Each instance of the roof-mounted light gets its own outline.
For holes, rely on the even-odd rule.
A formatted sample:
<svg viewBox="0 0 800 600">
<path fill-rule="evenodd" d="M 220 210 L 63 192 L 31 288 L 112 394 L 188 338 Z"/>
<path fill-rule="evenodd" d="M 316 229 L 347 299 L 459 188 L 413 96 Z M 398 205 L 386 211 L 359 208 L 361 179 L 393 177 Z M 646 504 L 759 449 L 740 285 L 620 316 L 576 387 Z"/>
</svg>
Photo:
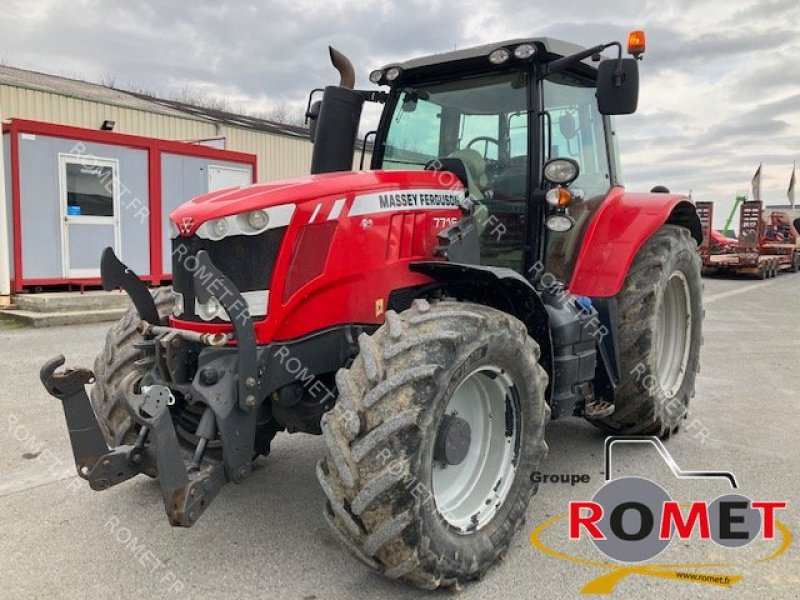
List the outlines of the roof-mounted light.
<svg viewBox="0 0 800 600">
<path fill-rule="evenodd" d="M 638 60 L 645 51 L 646 43 L 646 39 L 645 32 L 641 30 L 636 30 L 629 33 L 627 49 L 628 53 Z"/>
<path fill-rule="evenodd" d="M 386 80 L 391 82 L 396 80 L 400 76 L 402 71 L 399 67 L 391 67 L 385 71 L 385 76 Z"/>
<path fill-rule="evenodd" d="M 489 54 L 489 60 L 492 64 L 499 65 L 504 63 L 509 60 L 510 56 L 510 52 L 505 48 L 500 48 L 493 51 Z"/>
<path fill-rule="evenodd" d="M 371 83 L 375 84 L 379 84 L 383 78 L 383 71 L 379 70 L 373 70 L 369 75 L 369 79 Z"/>
<path fill-rule="evenodd" d="M 536 47 L 532 44 L 519 44 L 514 50 L 514 57 L 521 60 L 525 60 L 533 56 L 536 52 Z"/>
</svg>

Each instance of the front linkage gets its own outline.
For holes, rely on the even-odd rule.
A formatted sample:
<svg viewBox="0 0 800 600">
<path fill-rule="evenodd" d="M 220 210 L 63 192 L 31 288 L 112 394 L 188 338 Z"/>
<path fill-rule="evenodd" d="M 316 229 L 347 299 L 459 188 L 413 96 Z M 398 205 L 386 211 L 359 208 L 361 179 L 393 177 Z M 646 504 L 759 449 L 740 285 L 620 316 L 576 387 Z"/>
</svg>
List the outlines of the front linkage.
<svg viewBox="0 0 800 600">
<path fill-rule="evenodd" d="M 40 378 L 47 391 L 62 402 L 78 474 L 95 490 L 104 490 L 142 473 L 158 478 L 167 514 L 171 525 L 189 527 L 195 523 L 226 481 L 242 483 L 251 473 L 258 407 L 264 396 L 258 393 L 260 380 L 253 323 L 240 292 L 212 263 L 206 252 L 200 251 L 197 256 L 199 266 L 195 273 L 197 294 L 201 303 L 214 296 L 225 309 L 233 325 L 238 348 L 234 356 L 229 352 L 205 352 L 201 354 L 198 372 L 215 372 L 218 379 L 188 386 L 191 395 L 206 406 L 196 433 L 199 440 L 192 457 L 185 454 L 179 443 L 169 408 L 176 401 L 170 388 L 157 382 L 158 377 L 131 373 L 116 392 L 127 395 L 125 405 L 133 421 L 140 427 L 134 444 L 109 448 L 84 386 L 94 382 L 94 374 L 88 369 L 57 370 L 65 364 L 64 356 L 54 357 L 41 368 Z M 224 345 L 229 339 L 201 339 L 200 335 L 160 326 L 156 307 L 146 285 L 107 248 L 100 262 L 104 288 L 109 290 L 121 287 L 128 293 L 141 319 L 143 332 L 165 346 L 177 336 L 187 336 L 208 346 Z M 222 462 L 202 461 L 208 442 L 216 438 L 218 432 L 222 445 Z"/>
</svg>

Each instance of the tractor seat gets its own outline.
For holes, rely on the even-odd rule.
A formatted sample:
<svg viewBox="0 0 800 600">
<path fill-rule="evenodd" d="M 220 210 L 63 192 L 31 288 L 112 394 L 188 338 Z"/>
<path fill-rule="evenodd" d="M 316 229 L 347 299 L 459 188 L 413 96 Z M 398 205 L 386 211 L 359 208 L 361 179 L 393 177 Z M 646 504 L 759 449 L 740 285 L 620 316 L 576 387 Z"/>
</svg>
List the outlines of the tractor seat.
<svg viewBox="0 0 800 600">
<path fill-rule="evenodd" d="M 484 159 L 480 153 L 473 149 L 468 148 L 458 150 L 451 153 L 447 158 L 458 158 L 465 166 L 468 180 L 467 185 L 469 189 L 471 198 L 476 201 L 482 202 L 484 198 L 483 192 L 490 183 L 486 174 L 486 164 Z"/>
</svg>

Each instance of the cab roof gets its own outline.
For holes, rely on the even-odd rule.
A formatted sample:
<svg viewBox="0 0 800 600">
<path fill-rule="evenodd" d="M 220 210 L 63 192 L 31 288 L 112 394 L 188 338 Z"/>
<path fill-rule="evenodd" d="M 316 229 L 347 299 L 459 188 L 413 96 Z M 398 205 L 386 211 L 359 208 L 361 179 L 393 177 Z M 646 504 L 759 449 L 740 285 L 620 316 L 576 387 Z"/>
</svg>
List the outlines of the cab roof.
<svg viewBox="0 0 800 600">
<path fill-rule="evenodd" d="M 446 52 L 419 57 L 403 62 L 389 63 L 380 69 L 384 70 L 390 67 L 400 67 L 405 75 L 417 72 L 435 70 L 440 66 L 463 62 L 471 62 L 477 59 L 488 61 L 489 54 L 496 49 L 505 48 L 512 52 L 511 65 L 515 60 L 513 56 L 513 49 L 520 44 L 534 44 L 537 48 L 537 54 L 541 57 L 543 53 L 548 60 L 570 55 L 585 49 L 585 47 L 561 40 L 550 38 L 519 38 Z M 596 70 L 596 64 L 587 59 L 582 64 Z"/>
</svg>

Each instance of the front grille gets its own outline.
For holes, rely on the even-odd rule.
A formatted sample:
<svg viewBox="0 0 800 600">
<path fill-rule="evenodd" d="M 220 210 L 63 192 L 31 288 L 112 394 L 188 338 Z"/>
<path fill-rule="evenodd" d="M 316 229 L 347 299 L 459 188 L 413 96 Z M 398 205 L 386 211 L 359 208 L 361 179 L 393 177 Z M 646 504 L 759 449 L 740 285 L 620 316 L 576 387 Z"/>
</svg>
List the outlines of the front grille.
<svg viewBox="0 0 800 600">
<path fill-rule="evenodd" d="M 195 297 L 193 273 L 196 268 L 196 263 L 193 258 L 201 250 L 205 250 L 213 263 L 233 284 L 241 293 L 269 289 L 273 268 L 279 247 L 287 228 L 282 227 L 268 230 L 260 234 L 251 236 L 238 235 L 214 241 L 197 237 L 179 237 L 173 240 L 172 255 L 173 289 L 184 296 L 184 313 L 180 315 L 180 319 L 202 321 L 195 313 L 194 301 Z"/>
</svg>

